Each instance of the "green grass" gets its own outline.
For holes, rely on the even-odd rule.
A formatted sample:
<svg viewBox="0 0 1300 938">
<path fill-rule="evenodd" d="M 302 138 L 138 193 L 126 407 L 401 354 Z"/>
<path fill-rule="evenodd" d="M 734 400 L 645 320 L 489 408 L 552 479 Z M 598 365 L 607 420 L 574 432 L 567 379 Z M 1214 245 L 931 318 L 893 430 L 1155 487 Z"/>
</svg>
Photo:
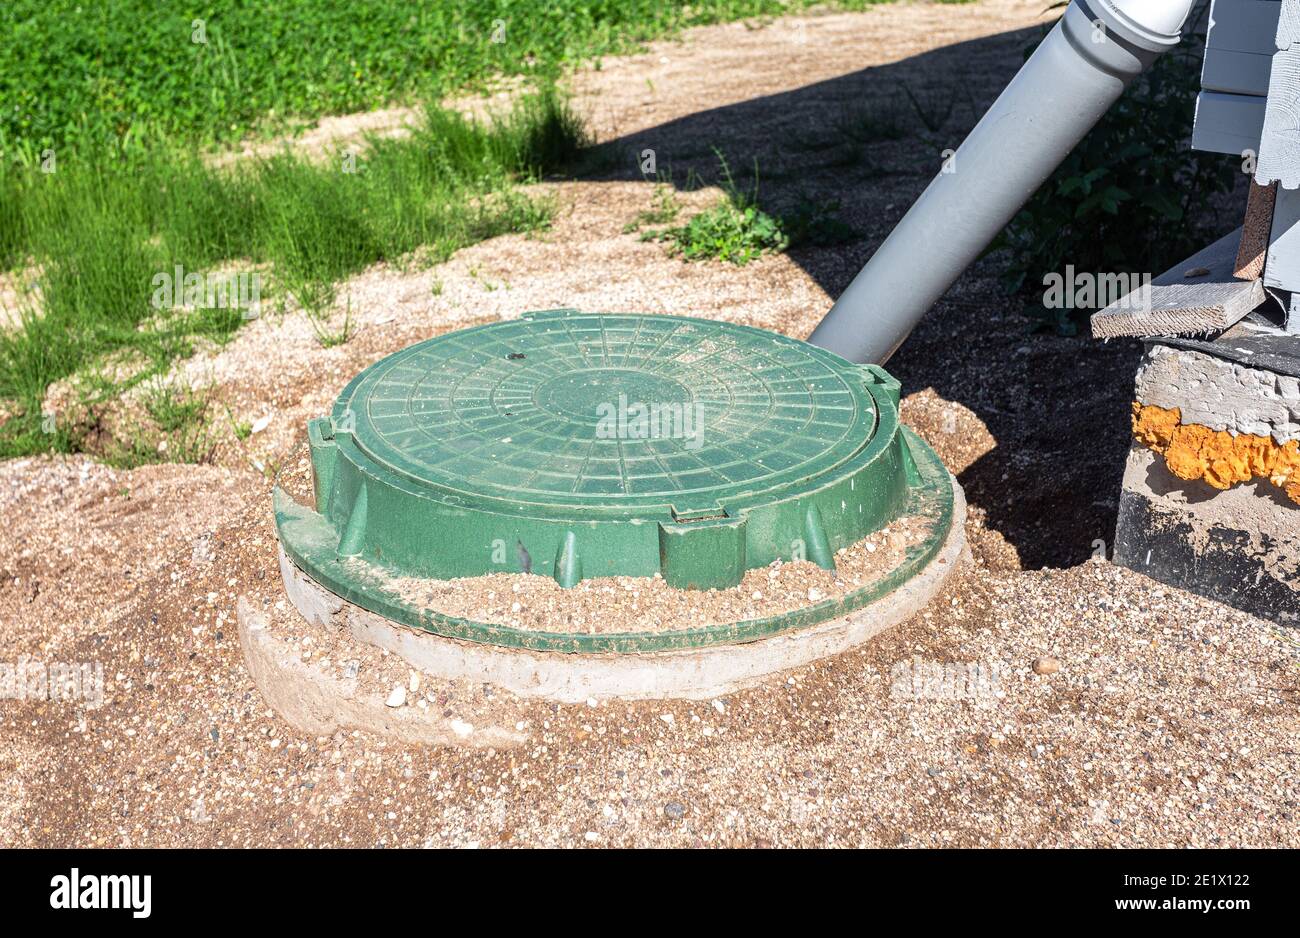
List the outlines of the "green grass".
<svg viewBox="0 0 1300 938">
<path fill-rule="evenodd" d="M 226 341 L 245 321 L 240 309 L 155 301 L 156 279 L 180 266 L 186 274 L 256 273 L 278 309 L 291 297 L 307 310 L 323 346 L 349 339 L 351 314 L 332 318 L 338 282 L 375 261 L 435 262 L 463 246 L 503 232 L 536 230 L 548 224 L 551 206 L 519 191 L 518 183 L 572 162 L 585 143 L 582 128 L 553 91 L 527 95 L 510 115 L 482 126 L 435 107 L 410 139 L 371 139 L 361 153 L 323 163 L 286 155 L 211 169 L 201 155 L 244 139 L 293 130 L 326 115 L 427 100 L 518 74 L 532 87 L 553 87 L 553 77 L 576 64 L 634 48 L 688 26 L 795 12 L 818 4 L 854 10 L 887 0 L 493 0 L 213 0 L 186 8 L 145 0 L 97 4 L 71 0 L 10 0 L 0 5 L 0 274 L 37 285 L 21 298 L 22 327 L 0 329 L 0 412 L 19 415 L 0 421 L 0 457 L 81 448 L 100 428 L 41 417 L 41 404 L 51 383 L 76 375 L 90 403 L 102 403 L 163 374 L 201 340 Z M 724 205 L 669 237 L 689 256 L 722 256 L 739 262 L 790 242 L 780 221 L 733 193 Z M 203 455 L 209 442 L 188 420 L 165 432 L 172 411 L 155 401 L 154 430 L 180 439 L 161 456 L 148 434 L 130 443 L 117 462 Z"/>
<path fill-rule="evenodd" d="M 345 342 L 351 331 L 350 314 L 338 330 L 326 322 L 338 281 L 378 261 L 443 260 L 460 247 L 500 233 L 535 230 L 549 223 L 550 205 L 521 193 L 516 185 L 574 157 L 584 143 L 582 129 L 561 96 L 547 90 L 523 98 L 512 112 L 487 123 L 434 107 L 408 138 L 373 139 L 350 160 L 312 161 L 288 154 L 211 169 L 191 155 L 159 150 L 127 159 L 65 162 L 54 174 L 14 167 L 0 168 L 0 186 L 16 216 L 6 244 L 10 263 L 31 262 L 40 267 L 40 309 L 27 308 L 23 329 L 0 331 L 0 399 L 16 400 L 23 415 L 0 426 L 0 457 L 76 445 L 80 428 L 64 426 L 64 434 L 40 433 L 40 403 L 49 385 L 115 354 L 132 358 L 129 378 L 91 382 L 106 397 L 162 372 L 201 338 L 224 340 L 242 325 L 246 310 L 158 303 L 157 281 L 180 265 L 186 273 L 241 268 L 267 272 L 268 292 L 282 301 L 292 295 L 312 316 L 322 345 Z"/>
<path fill-rule="evenodd" d="M 147 146 L 159 141 L 217 144 L 333 114 L 373 109 L 403 100 L 438 100 L 446 93 L 502 75 L 547 75 L 585 60 L 627 51 L 688 26 L 793 12 L 815 5 L 815 0 L 323 0 L 208 0 L 188 6 L 141 0 L 88 3 L 83 0 L 5 0 L 0 9 L 0 152 L 34 163 L 43 150 L 95 149 L 106 143 Z M 837 8 L 863 8 L 880 0 L 838 0 Z"/>
</svg>

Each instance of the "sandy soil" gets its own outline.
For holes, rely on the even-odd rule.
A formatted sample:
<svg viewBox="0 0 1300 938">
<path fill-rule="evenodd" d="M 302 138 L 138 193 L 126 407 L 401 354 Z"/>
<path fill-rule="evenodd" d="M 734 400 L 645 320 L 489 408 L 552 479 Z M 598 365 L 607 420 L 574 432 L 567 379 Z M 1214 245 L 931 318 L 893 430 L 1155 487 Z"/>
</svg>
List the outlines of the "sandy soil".
<svg viewBox="0 0 1300 938">
<path fill-rule="evenodd" d="M 543 183 L 561 209 L 551 232 L 487 241 L 426 272 L 372 269 L 345 286 L 361 328 L 349 343 L 323 350 L 301 317 L 264 318 L 183 368 L 259 432 L 220 447 L 216 465 L 110 470 L 87 458 L 19 460 L 0 465 L 0 663 L 100 662 L 106 683 L 102 706 L 36 699 L 0 700 L 0 844 L 11 845 L 945 845 L 1299 845 L 1300 644 L 1260 621 L 1091 558 L 1113 532 L 1137 346 L 1031 335 L 1018 303 L 998 291 L 996 257 L 971 270 L 889 365 L 905 387 L 904 416 L 939 453 L 967 490 L 974 568 L 919 617 L 857 651 L 718 702 L 507 706 L 528 742 L 509 752 L 410 748 L 355 734 L 303 738 L 269 713 L 242 664 L 233 620 L 238 599 L 282 611 L 267 477 L 302 460 L 301 433 L 358 369 L 414 340 L 543 307 L 694 314 L 748 323 L 803 337 L 938 167 L 940 158 L 1015 70 L 1044 4 L 1030 0 L 984 0 L 972 5 L 901 4 L 859 13 L 710 28 L 576 77 L 577 99 L 608 146 L 608 163 L 582 180 Z M 844 245 L 799 250 L 745 267 L 681 264 L 622 228 L 654 199 L 635 162 L 648 147 L 683 189 L 689 169 L 713 177 L 715 144 L 739 167 L 759 157 L 765 194 L 788 204 L 834 197 L 860 237 Z M 936 132 L 914 120 L 902 139 L 845 146 L 834 126 L 855 108 L 896 106 L 899 84 L 959 101 Z M 434 699 L 449 718 L 485 704 L 480 691 Z M 1060 671 L 1040 676 L 1030 665 L 1042 654 L 1060 659 Z M 678 196 L 692 208 L 717 196 L 707 188 Z"/>
<path fill-rule="evenodd" d="M 893 520 L 890 525 L 848 548 L 841 548 L 834 557 L 835 570 L 824 569 L 807 560 L 781 561 L 749 570 L 739 584 L 728 588 L 692 591 L 670 588 L 661 577 L 593 577 L 565 590 L 551 577 L 532 574 L 501 574 L 446 580 L 403 578 L 388 581 L 389 586 L 404 603 L 449 615 L 531 631 L 596 634 L 679 631 L 782 615 L 824 601 L 839 600 L 861 588 L 881 580 L 904 563 L 909 548 L 921 545 L 936 528 L 935 517 L 909 516 Z M 382 571 L 360 562 L 366 573 L 383 577 Z"/>
</svg>

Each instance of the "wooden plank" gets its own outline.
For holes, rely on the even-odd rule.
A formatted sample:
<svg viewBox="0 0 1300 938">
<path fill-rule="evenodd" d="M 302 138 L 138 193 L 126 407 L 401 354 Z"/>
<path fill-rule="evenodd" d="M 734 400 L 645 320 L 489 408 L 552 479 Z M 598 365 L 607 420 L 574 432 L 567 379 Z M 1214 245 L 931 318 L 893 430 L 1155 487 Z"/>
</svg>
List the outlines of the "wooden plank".
<svg viewBox="0 0 1300 938">
<path fill-rule="evenodd" d="M 1272 59 L 1272 55 L 1216 50 L 1207 50 L 1202 71 L 1202 86 L 1205 90 L 1244 95 L 1264 96 L 1268 94 Z"/>
<path fill-rule="evenodd" d="M 1300 190 L 1283 188 L 1278 191 L 1272 224 L 1271 237 L 1263 281 L 1267 286 L 1277 289 L 1292 291 L 1300 290 Z"/>
<path fill-rule="evenodd" d="M 1276 35 L 1276 47 L 1280 50 L 1284 50 L 1300 44 L 1300 0 L 1284 0 L 1281 4 L 1281 12 Z"/>
<path fill-rule="evenodd" d="M 1259 160 L 1256 170 L 1256 181 L 1263 184 L 1279 180 L 1283 188 L 1300 188 L 1300 48 L 1277 52 L 1273 59 L 1271 81 L 1259 151 Z"/>
<path fill-rule="evenodd" d="M 1214 0 L 1207 40 L 1207 49 L 1216 49 L 1257 54 L 1272 54 L 1275 50 L 1282 5 L 1278 0 Z"/>
<path fill-rule="evenodd" d="M 1258 153 L 1265 119 L 1266 99 L 1261 97 L 1205 91 L 1198 95 L 1192 146 L 1200 150 L 1240 156 L 1247 152 Z"/>
<path fill-rule="evenodd" d="M 1091 322 L 1094 338 L 1133 336 L 1143 337 L 1217 333 L 1230 327 L 1262 303 L 1267 295 L 1261 280 L 1237 280 L 1233 275 L 1236 254 L 1242 232 L 1238 229 L 1153 280 L 1143 297 L 1143 290 L 1137 290 L 1093 315 Z"/>
<path fill-rule="evenodd" d="M 1270 240 L 1277 189 L 1277 184 L 1261 185 L 1252 179 L 1249 192 L 1245 220 L 1242 231 L 1242 236 L 1235 263 L 1234 276 L 1244 280 L 1257 280 L 1262 276 Z"/>
</svg>

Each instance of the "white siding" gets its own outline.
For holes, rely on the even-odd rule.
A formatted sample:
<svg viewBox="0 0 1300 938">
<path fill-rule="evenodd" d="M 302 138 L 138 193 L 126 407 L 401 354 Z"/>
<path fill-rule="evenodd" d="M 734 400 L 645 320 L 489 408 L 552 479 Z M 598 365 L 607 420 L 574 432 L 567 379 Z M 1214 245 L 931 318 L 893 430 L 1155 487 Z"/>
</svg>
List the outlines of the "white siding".
<svg viewBox="0 0 1300 938">
<path fill-rule="evenodd" d="M 1198 100 L 1193 147 L 1201 150 L 1236 155 L 1259 152 L 1265 107 L 1283 3 L 1279 0 L 1213 0 L 1202 78 L 1203 91 Z"/>
<path fill-rule="evenodd" d="M 1242 95 L 1206 91 L 1199 94 L 1192 146 L 1199 150 L 1235 155 L 1258 152 L 1265 117 L 1266 97 Z"/>
<path fill-rule="evenodd" d="M 1277 49 L 1275 44 L 1282 4 L 1277 0 L 1214 0 L 1207 40 L 1207 48 L 1256 54 L 1270 55 Z"/>
<path fill-rule="evenodd" d="M 1207 49 L 1203 68 L 1202 85 L 1205 90 L 1229 93 L 1262 96 L 1267 95 L 1273 54 L 1268 55 L 1215 49 Z"/>
</svg>

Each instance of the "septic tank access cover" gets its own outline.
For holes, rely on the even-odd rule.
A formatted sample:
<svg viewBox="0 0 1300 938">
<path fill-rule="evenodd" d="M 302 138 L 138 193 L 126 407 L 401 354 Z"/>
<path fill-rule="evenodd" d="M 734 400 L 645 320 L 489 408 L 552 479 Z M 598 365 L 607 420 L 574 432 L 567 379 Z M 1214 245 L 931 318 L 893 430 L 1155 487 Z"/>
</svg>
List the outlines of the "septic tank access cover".
<svg viewBox="0 0 1300 938">
<path fill-rule="evenodd" d="M 663 316 L 600 315 L 560 309 L 443 335 L 393 354 L 360 373 L 343 391 L 329 416 L 309 422 L 315 511 L 277 492 L 277 523 L 284 553 L 308 578 L 365 609 L 447 637 L 519 647 L 564 651 L 642 651 L 665 647 L 662 637 L 521 634 L 500 624 L 474 622 L 407 607 L 374 574 L 442 580 L 504 572 L 549 575 L 566 588 L 590 577 L 661 575 L 670 586 L 686 589 L 729 588 L 749 570 L 780 560 L 805 559 L 834 571 L 834 552 L 857 542 L 923 502 L 943 516 L 932 536 L 886 584 L 745 628 L 676 635 L 672 647 L 744 640 L 822 621 L 861 605 L 901 584 L 935 554 L 951 526 L 952 482 L 935 455 L 898 422 L 899 384 L 878 366 L 857 366 L 819 348 L 760 329 L 707 320 Z"/>
</svg>

